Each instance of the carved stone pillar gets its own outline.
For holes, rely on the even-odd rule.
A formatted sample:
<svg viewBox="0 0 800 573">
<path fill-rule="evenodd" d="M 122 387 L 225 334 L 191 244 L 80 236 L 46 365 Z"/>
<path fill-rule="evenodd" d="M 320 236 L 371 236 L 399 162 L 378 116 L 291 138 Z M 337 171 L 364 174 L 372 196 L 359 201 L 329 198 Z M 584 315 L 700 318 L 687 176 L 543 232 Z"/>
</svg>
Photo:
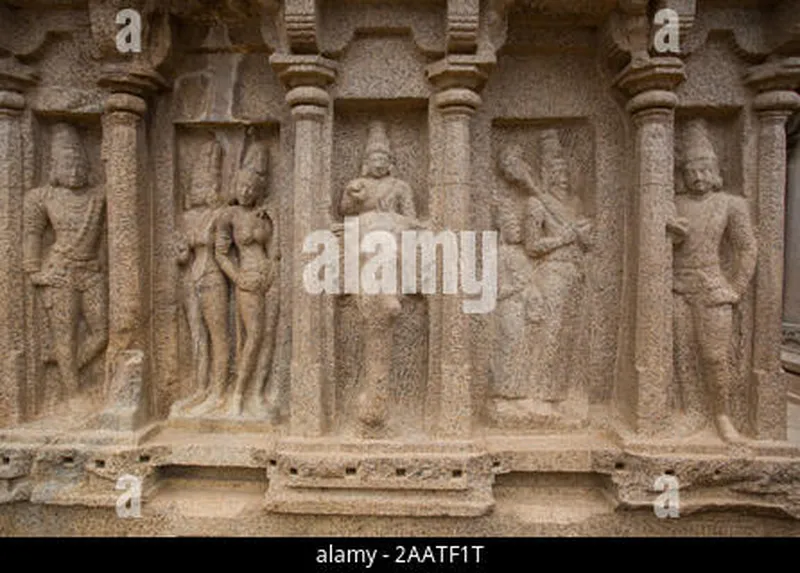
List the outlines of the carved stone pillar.
<svg viewBox="0 0 800 573">
<path fill-rule="evenodd" d="M 0 267 L 0 289 L 4 294 L 4 301 L 0 308 L 0 352 L 2 356 L 0 363 L 0 427 L 20 423 L 25 410 L 25 336 L 24 275 L 22 266 L 23 206 L 23 147 L 21 135 L 20 118 L 25 105 L 25 97 L 18 92 L 0 89 L 0 257 L 3 261 Z"/>
<path fill-rule="evenodd" d="M 433 99 L 433 112 L 438 116 L 431 140 L 431 154 L 437 166 L 430 199 L 431 216 L 436 228 L 457 233 L 470 229 L 470 201 L 472 178 L 470 121 L 482 101 L 477 92 L 487 77 L 476 64 L 455 64 L 444 61 L 433 65 L 428 72 L 429 79 L 438 90 Z M 442 438 L 469 438 L 472 413 L 471 398 L 470 317 L 463 311 L 461 297 L 445 294 L 431 296 L 431 382 L 439 399 L 436 432 Z"/>
<path fill-rule="evenodd" d="M 624 69 L 617 79 L 617 86 L 630 96 L 626 110 L 631 114 L 634 129 L 633 198 L 635 218 L 631 223 L 632 237 L 628 246 L 632 253 L 628 260 L 633 264 L 632 275 L 627 278 L 632 286 L 633 319 L 629 336 L 632 345 L 630 356 L 633 363 L 628 376 L 622 376 L 616 391 L 617 405 L 626 420 L 638 434 L 652 435 L 666 429 L 669 418 L 668 396 L 671 374 L 672 352 L 672 286 L 672 247 L 667 234 L 667 226 L 674 211 L 674 109 L 679 99 L 672 91 L 684 78 L 683 64 L 678 58 L 655 58 Z"/>
<path fill-rule="evenodd" d="M 782 372 L 780 352 L 782 340 L 782 294 L 783 278 L 786 175 L 786 123 L 792 112 L 800 107 L 800 95 L 791 89 L 800 81 L 800 60 L 782 61 L 772 62 L 751 70 L 748 81 L 759 93 L 753 100 L 753 108 L 758 120 L 757 228 L 759 251 L 756 271 L 753 340 L 753 360 L 751 376 L 751 402 L 756 406 L 752 418 L 757 439 L 786 439 L 786 384 Z"/>
<path fill-rule="evenodd" d="M 121 431 L 135 430 L 146 418 L 146 396 L 143 365 L 146 355 L 146 312 L 147 296 L 144 288 L 145 274 L 146 216 L 145 177 L 141 160 L 145 154 L 140 145 L 145 139 L 140 135 L 142 120 L 148 108 L 143 95 L 148 92 L 139 84 L 128 85 L 116 79 L 106 80 L 111 86 L 111 95 L 107 98 L 103 119 L 103 160 L 105 165 L 108 232 L 109 320 L 109 342 L 107 352 L 107 406 L 100 418 L 100 424 L 109 429 Z M 138 365 L 134 368 L 130 367 L 132 359 Z"/>
<path fill-rule="evenodd" d="M 335 79 L 335 63 L 319 56 L 274 55 L 270 60 L 288 90 L 286 99 L 291 108 L 294 125 L 293 214 L 292 225 L 294 232 L 292 258 L 292 341 L 290 415 L 290 432 L 295 437 L 319 437 L 325 432 L 328 411 L 326 382 L 333 373 L 332 354 L 333 303 L 328 297 L 308 293 L 304 287 L 302 262 L 299 257 L 303 250 L 304 238 L 314 231 L 331 228 L 331 199 L 328 177 L 332 131 L 331 97 L 325 88 Z"/>
<path fill-rule="evenodd" d="M 141 324 L 143 275 L 141 249 L 141 215 L 139 191 L 140 186 L 138 136 L 141 119 L 146 111 L 146 102 L 135 94 L 115 93 L 108 98 L 103 119 L 103 141 L 107 191 L 110 309 L 109 350 L 113 352 L 127 349 L 131 345 Z"/>
</svg>

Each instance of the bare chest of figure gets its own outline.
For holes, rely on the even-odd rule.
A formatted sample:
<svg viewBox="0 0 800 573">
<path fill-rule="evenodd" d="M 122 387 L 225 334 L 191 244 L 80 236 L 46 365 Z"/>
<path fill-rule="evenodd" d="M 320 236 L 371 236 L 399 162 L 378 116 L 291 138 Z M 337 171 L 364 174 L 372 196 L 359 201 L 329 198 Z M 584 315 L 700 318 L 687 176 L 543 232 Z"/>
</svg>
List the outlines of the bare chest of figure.
<svg viewBox="0 0 800 573">
<path fill-rule="evenodd" d="M 235 243 L 242 248 L 253 244 L 262 245 L 266 244 L 269 238 L 269 223 L 259 217 L 252 211 L 239 208 L 236 212 L 233 219 L 233 234 Z"/>
<path fill-rule="evenodd" d="M 678 216 L 685 219 L 688 224 L 688 231 L 685 239 L 676 251 L 676 259 L 687 259 L 698 265 L 717 263 L 719 249 L 726 226 L 728 206 L 728 198 L 723 192 L 713 192 L 697 198 L 686 195 L 679 195 L 676 201 Z"/>
<path fill-rule="evenodd" d="M 184 223 L 186 236 L 190 245 L 194 247 L 213 246 L 214 238 L 214 224 L 215 220 L 213 210 L 206 208 L 192 209 L 184 214 Z"/>
<path fill-rule="evenodd" d="M 53 188 L 46 203 L 46 207 L 51 224 L 55 232 L 57 241 L 64 240 L 81 235 L 91 234 L 90 239 L 99 239 L 100 231 L 99 211 L 95 204 L 97 200 L 92 192 L 76 193 L 71 190 L 62 188 Z"/>
<path fill-rule="evenodd" d="M 362 179 L 365 191 L 365 199 L 363 205 L 363 212 L 371 211 L 398 212 L 397 189 L 397 180 L 392 177 L 386 177 L 381 179 Z"/>
</svg>

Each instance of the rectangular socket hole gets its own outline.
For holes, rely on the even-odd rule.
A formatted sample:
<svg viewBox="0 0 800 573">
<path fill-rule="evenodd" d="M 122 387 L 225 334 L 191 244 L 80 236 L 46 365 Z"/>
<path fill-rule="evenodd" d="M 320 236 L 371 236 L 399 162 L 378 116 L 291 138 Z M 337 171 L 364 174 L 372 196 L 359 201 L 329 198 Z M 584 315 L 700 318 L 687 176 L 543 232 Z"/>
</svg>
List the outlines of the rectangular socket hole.
<svg viewBox="0 0 800 573">
<path fill-rule="evenodd" d="M 270 459 L 269 461 L 269 465 L 273 467 L 277 466 L 277 460 L 273 459 Z"/>
<path fill-rule="evenodd" d="M 74 457 L 70 456 L 64 456 L 62 459 L 63 464 L 67 465 L 71 465 L 74 464 Z"/>
<path fill-rule="evenodd" d="M 290 475 L 297 475 L 298 473 L 298 472 L 297 468 L 290 468 Z"/>
<path fill-rule="evenodd" d="M 463 471 L 459 469 L 457 469 L 452 471 L 452 477 L 455 478 L 461 478 L 463 475 Z"/>
<path fill-rule="evenodd" d="M 146 463 L 150 462 L 151 458 L 149 455 L 144 454 L 139 457 L 139 462 L 142 463 Z"/>
<path fill-rule="evenodd" d="M 104 468 L 105 466 L 105 460 L 99 459 L 97 460 L 95 460 L 95 466 L 98 468 Z"/>
<path fill-rule="evenodd" d="M 2 458 L 2 462 L 5 466 L 6 465 L 10 464 L 10 458 L 7 456 L 3 456 Z"/>
<path fill-rule="evenodd" d="M 396 471 L 396 476 L 398 477 L 402 477 L 406 476 L 406 469 L 404 468 L 397 468 Z"/>
<path fill-rule="evenodd" d="M 346 475 L 351 476 L 356 475 L 357 471 L 355 467 L 347 467 L 345 471 Z"/>
</svg>

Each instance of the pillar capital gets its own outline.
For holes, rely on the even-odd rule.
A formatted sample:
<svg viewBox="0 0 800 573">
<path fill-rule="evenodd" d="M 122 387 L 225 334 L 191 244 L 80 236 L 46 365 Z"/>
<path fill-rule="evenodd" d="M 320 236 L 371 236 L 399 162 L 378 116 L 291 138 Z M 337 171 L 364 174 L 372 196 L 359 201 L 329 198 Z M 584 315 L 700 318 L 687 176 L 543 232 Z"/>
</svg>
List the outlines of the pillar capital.
<svg viewBox="0 0 800 573">
<path fill-rule="evenodd" d="M 119 92 L 110 94 L 105 103 L 105 113 L 122 112 L 129 113 L 141 117 L 147 112 L 147 103 L 142 97 L 128 93 Z"/>
<path fill-rule="evenodd" d="M 800 57 L 789 57 L 785 58 L 774 59 L 762 64 L 750 67 L 744 77 L 744 82 L 758 93 L 763 94 L 773 92 L 791 91 L 800 86 Z M 784 95 L 784 100 L 788 99 Z"/>
<path fill-rule="evenodd" d="M 664 95 L 673 92 L 678 85 L 683 82 L 686 76 L 684 64 L 680 58 L 674 57 L 658 57 L 640 61 L 634 60 L 615 78 L 614 85 L 634 101 L 639 96 L 636 112 L 649 107 L 674 107 L 678 101 Z M 656 92 L 652 95 L 646 95 L 651 92 Z"/>
<path fill-rule="evenodd" d="M 319 55 L 292 55 L 275 53 L 270 58 L 270 63 L 280 79 L 289 90 L 297 87 L 308 86 L 324 89 L 335 81 L 338 67 L 337 62 Z"/>
<path fill-rule="evenodd" d="M 444 91 L 454 88 L 471 90 L 477 93 L 484 87 L 489 75 L 489 71 L 495 62 L 474 56 L 459 56 L 451 55 L 430 65 L 427 70 L 428 79 L 438 91 Z"/>
<path fill-rule="evenodd" d="M 137 96 L 144 98 L 158 91 L 167 87 L 167 83 L 159 73 L 152 69 L 144 66 L 134 65 L 107 64 L 102 70 L 99 85 L 108 89 L 113 94 L 119 93 Z"/>
</svg>

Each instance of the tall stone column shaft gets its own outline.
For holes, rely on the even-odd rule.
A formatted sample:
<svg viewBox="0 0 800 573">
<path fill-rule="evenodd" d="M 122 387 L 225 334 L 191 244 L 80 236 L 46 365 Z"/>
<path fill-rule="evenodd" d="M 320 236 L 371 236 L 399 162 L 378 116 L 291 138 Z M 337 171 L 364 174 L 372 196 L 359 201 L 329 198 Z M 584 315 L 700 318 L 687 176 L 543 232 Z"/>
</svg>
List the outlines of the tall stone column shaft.
<svg viewBox="0 0 800 573">
<path fill-rule="evenodd" d="M 759 250 L 755 281 L 755 298 L 751 387 L 755 399 L 754 428 L 757 439 L 786 439 L 786 385 L 781 363 L 784 242 L 787 144 L 786 137 L 786 123 L 793 110 L 800 108 L 800 95 L 793 91 L 778 89 L 769 89 L 756 96 L 752 105 L 758 119 L 757 229 Z"/>
<path fill-rule="evenodd" d="M 470 200 L 472 188 L 471 134 L 470 125 L 473 115 L 482 102 L 476 91 L 486 77 L 476 66 L 457 66 L 445 64 L 431 67 L 429 78 L 439 90 L 433 100 L 436 112 L 440 115 L 439 127 L 435 132 L 439 137 L 431 141 L 432 153 L 439 153 L 438 181 L 434 181 L 431 203 L 431 215 L 439 231 L 448 231 L 456 233 L 470 229 Z M 436 432 L 438 437 L 453 439 L 466 439 L 470 436 L 472 415 L 471 388 L 470 316 L 463 311 L 461 297 L 450 294 L 438 294 L 431 298 L 431 314 L 436 317 L 431 333 L 432 341 L 431 347 L 438 350 L 430 357 L 437 362 L 431 369 L 439 400 Z"/>
<path fill-rule="evenodd" d="M 18 423 L 22 420 L 26 406 L 25 379 L 26 375 L 25 358 L 25 317 L 24 274 L 22 264 L 23 210 L 23 149 L 20 122 L 20 118 L 25 105 L 25 98 L 17 91 L 0 91 L 0 257 L 2 261 L 0 268 L 0 289 L 5 298 L 0 307 L 0 415 L 0 427 Z"/>
<path fill-rule="evenodd" d="M 672 91 L 684 77 L 682 61 L 671 58 L 655 58 L 642 65 L 625 69 L 618 80 L 618 86 L 632 96 L 626 108 L 633 119 L 635 219 L 631 224 L 634 238 L 627 248 L 633 249 L 634 276 L 628 277 L 633 286 L 633 330 L 628 334 L 632 342 L 632 379 L 620 382 L 617 395 L 622 411 L 637 433 L 651 436 L 667 429 L 670 414 L 668 400 L 672 368 L 672 248 L 667 233 L 667 226 L 674 211 L 674 110 L 679 99 Z"/>
<path fill-rule="evenodd" d="M 334 63 L 318 56 L 273 56 L 271 62 L 288 88 L 286 100 L 291 107 L 294 127 L 292 294 L 292 343 L 290 409 L 290 433 L 298 437 L 319 437 L 326 431 L 327 409 L 325 402 L 326 392 L 325 384 L 332 374 L 329 354 L 332 332 L 332 303 L 327 296 L 308 293 L 303 282 L 303 266 L 301 258 L 305 238 L 312 232 L 330 228 L 331 197 L 328 187 L 325 166 L 329 153 L 325 150 L 330 146 L 331 98 L 325 87 L 336 77 Z"/>
<path fill-rule="evenodd" d="M 141 97 L 125 93 L 114 93 L 108 98 L 103 119 L 103 149 L 106 178 L 109 268 L 109 359 L 114 360 L 117 352 L 130 349 L 136 342 L 142 322 L 142 307 L 143 301 L 142 214 L 140 192 L 139 154 L 138 142 L 141 119 L 146 111 L 146 103 Z"/>
</svg>

